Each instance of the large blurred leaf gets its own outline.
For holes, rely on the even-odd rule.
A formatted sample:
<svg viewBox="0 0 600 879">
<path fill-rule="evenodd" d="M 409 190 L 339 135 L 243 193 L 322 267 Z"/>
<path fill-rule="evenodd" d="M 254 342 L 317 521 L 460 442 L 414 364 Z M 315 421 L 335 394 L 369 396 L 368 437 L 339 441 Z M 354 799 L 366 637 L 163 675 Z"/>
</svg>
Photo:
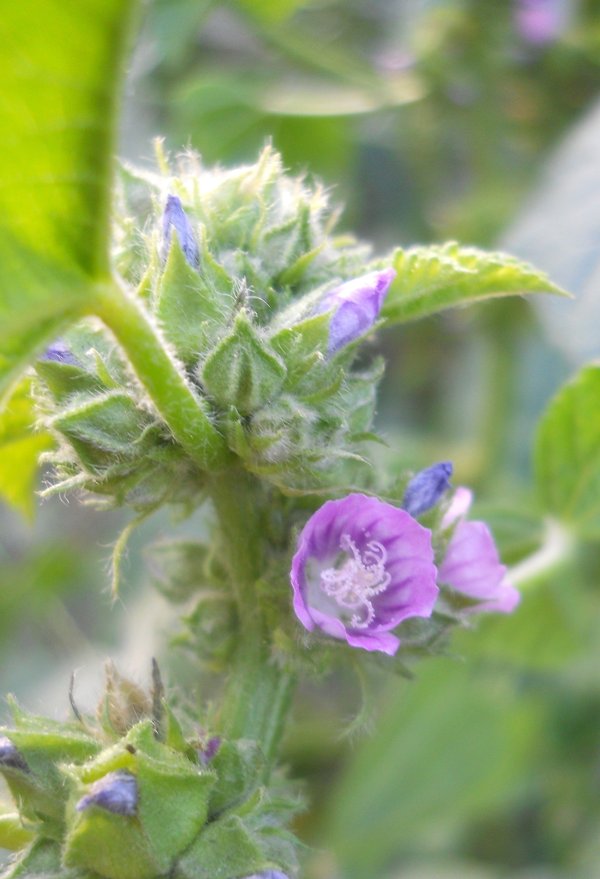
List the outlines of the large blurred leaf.
<svg viewBox="0 0 600 879">
<path fill-rule="evenodd" d="M 89 299 L 92 283 L 105 277 L 109 270 L 107 241 L 110 205 L 110 177 L 114 140 L 116 97 L 134 0 L 43 0 L 21 0 L 4 6 L 0 20 L 0 79 L 2 86 L 0 97 L 0 299 L 0 391 L 15 377 L 28 355 Z"/>
<path fill-rule="evenodd" d="M 597 102 L 558 148 L 546 166 L 536 189 L 518 219 L 503 238 L 502 245 L 522 258 L 535 262 L 575 296 L 574 303 L 553 299 L 539 299 L 535 304 L 551 340 L 575 366 L 581 366 L 600 353 L 600 294 L 600 154 L 598 147 L 600 136 L 600 102 Z"/>
<path fill-rule="evenodd" d="M 419 678 L 399 691 L 397 685 L 388 691 L 389 706 L 378 722 L 378 732 L 358 750 L 330 805 L 332 839 L 343 875 L 349 879 L 367 879 L 380 875 L 383 867 L 399 855 L 417 851 L 424 841 L 501 803 L 514 789 L 524 772 L 539 722 L 537 706 L 516 696 L 505 679 L 479 675 L 474 670 L 445 659 L 430 662 L 419 674 Z"/>
<path fill-rule="evenodd" d="M 553 284 L 544 273 L 504 253 L 488 252 L 452 243 L 417 248 L 396 251 L 393 264 L 397 274 L 384 303 L 382 314 L 388 324 L 400 323 L 419 318 L 453 307 L 492 298 L 542 292 L 560 294 L 565 292 Z"/>
<path fill-rule="evenodd" d="M 536 476 L 539 494 L 548 512 L 575 526 L 579 533 L 585 536 L 598 536 L 600 532 L 600 365 L 595 364 L 582 369 L 573 381 L 564 386 L 551 402 L 539 425 L 535 453 Z"/>
<path fill-rule="evenodd" d="M 34 510 L 34 488 L 39 453 L 52 446 L 52 438 L 46 433 L 34 432 L 33 406 L 29 390 L 30 380 L 24 380 L 20 385 L 7 404 L 0 412 L 0 497 L 21 511 L 26 517 L 32 518 Z"/>
</svg>

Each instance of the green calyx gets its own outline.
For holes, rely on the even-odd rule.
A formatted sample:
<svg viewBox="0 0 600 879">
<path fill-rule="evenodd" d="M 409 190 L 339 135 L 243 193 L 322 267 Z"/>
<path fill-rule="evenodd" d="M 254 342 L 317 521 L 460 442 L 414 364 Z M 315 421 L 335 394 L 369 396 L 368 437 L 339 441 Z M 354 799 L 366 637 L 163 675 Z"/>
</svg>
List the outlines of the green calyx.
<svg viewBox="0 0 600 879">
<path fill-rule="evenodd" d="M 240 457 L 245 467 L 287 491 L 321 488 L 348 479 L 347 462 L 361 457 L 361 434 L 370 429 L 374 402 L 357 398 L 357 377 L 351 367 L 356 345 L 328 357 L 329 314 L 314 315 L 323 292 L 365 271 L 368 250 L 348 238 L 331 234 L 336 217 L 323 190 L 284 174 L 279 155 L 267 147 L 256 164 L 231 171 L 206 169 L 189 156 L 174 173 L 153 174 L 128 168 L 123 172 L 117 210 L 114 286 L 101 287 L 91 309 L 97 317 L 72 327 L 61 340 L 67 355 L 37 361 L 35 393 L 41 422 L 57 444 L 45 457 L 55 467 L 56 481 L 45 493 L 79 488 L 94 495 L 104 505 L 129 505 L 140 513 L 171 502 L 196 507 L 206 487 L 206 474 L 232 467 Z M 181 203 L 198 258 L 192 265 L 176 232 L 164 239 L 163 212 L 169 195 Z M 364 413 L 358 418 L 346 419 L 347 411 Z"/>
<path fill-rule="evenodd" d="M 261 749 L 254 741 L 232 741 L 196 731 L 188 735 L 163 697 L 157 670 L 153 692 L 149 694 L 108 668 L 106 693 L 99 707 L 98 723 L 78 713 L 76 721 L 63 724 L 27 714 L 13 703 L 13 726 L 0 730 L 0 767 L 17 807 L 0 815 L 0 841 L 20 853 L 5 877 L 41 875 L 65 879 L 159 879 L 165 877 L 219 876 L 230 879 L 267 869 L 292 870 L 295 863 L 295 845 L 285 832 L 274 829 L 295 805 L 275 791 L 275 796 L 264 787 L 265 763 Z M 286 813 L 277 821 L 274 814 L 282 807 Z"/>
</svg>

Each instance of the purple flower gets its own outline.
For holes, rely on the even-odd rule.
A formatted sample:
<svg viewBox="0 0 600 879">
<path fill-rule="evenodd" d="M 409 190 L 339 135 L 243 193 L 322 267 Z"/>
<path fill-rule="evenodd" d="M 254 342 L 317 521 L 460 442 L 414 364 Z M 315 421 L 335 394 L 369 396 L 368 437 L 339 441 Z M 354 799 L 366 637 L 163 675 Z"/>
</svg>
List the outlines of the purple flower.
<svg viewBox="0 0 600 879">
<path fill-rule="evenodd" d="M 57 340 L 49 346 L 41 357 L 41 359 L 64 363 L 70 365 L 79 366 L 79 363 L 66 344 L 61 340 Z"/>
<path fill-rule="evenodd" d="M 439 582 L 479 602 L 471 611 L 492 611 L 510 613 L 520 601 L 520 594 L 506 579 L 506 567 L 501 564 L 493 537 L 487 525 L 480 521 L 468 521 L 464 518 L 470 506 L 472 498 L 471 492 L 465 488 L 458 488 L 452 502 L 442 521 L 442 528 L 449 528 L 458 521 L 439 570 Z"/>
<path fill-rule="evenodd" d="M 307 630 L 319 629 L 333 637 L 344 640 L 352 646 L 394 655 L 401 641 L 389 632 L 406 618 L 415 616 L 430 617 L 438 594 L 430 531 L 419 524 L 405 511 L 363 494 L 351 494 L 344 498 L 327 502 L 309 519 L 299 537 L 298 548 L 292 562 L 291 579 L 295 614 Z"/>
<path fill-rule="evenodd" d="M 521 37 L 527 42 L 534 45 L 543 45 L 555 41 L 561 34 L 567 25 L 568 13 L 568 3 L 564 0 L 517 0 L 515 19 L 517 29 Z"/>
<path fill-rule="evenodd" d="M 213 736 L 202 747 L 198 749 L 198 756 L 203 765 L 208 765 L 216 755 L 221 745 L 221 736 Z"/>
<path fill-rule="evenodd" d="M 28 772 L 29 768 L 25 760 L 22 755 L 13 743 L 6 736 L 0 736 L 0 769 L 10 768 L 11 769 L 17 769 L 21 771 Z"/>
<path fill-rule="evenodd" d="M 430 467 L 419 472 L 408 484 L 401 505 L 414 518 L 434 507 L 450 486 L 449 480 L 453 471 L 453 464 L 448 461 L 435 464 Z"/>
<path fill-rule="evenodd" d="M 372 327 L 378 316 L 389 288 L 396 274 L 394 269 L 390 268 L 380 271 L 374 271 L 342 284 L 325 294 L 314 313 L 318 314 L 333 311 L 329 327 L 329 335 L 328 354 L 331 356 L 346 345 L 363 335 Z"/>
<path fill-rule="evenodd" d="M 171 240 L 172 228 L 176 232 L 182 251 L 189 265 L 197 269 L 200 261 L 198 245 L 192 227 L 179 198 L 173 195 L 168 195 L 163 215 L 163 231 L 164 253 L 168 253 Z"/>
<path fill-rule="evenodd" d="M 125 770 L 118 770 L 107 774 L 91 785 L 90 792 L 80 799 L 76 806 L 77 811 L 84 811 L 91 806 L 99 807 L 116 814 L 128 816 L 133 816 L 137 813 L 138 793 L 137 781 L 135 775 Z"/>
</svg>

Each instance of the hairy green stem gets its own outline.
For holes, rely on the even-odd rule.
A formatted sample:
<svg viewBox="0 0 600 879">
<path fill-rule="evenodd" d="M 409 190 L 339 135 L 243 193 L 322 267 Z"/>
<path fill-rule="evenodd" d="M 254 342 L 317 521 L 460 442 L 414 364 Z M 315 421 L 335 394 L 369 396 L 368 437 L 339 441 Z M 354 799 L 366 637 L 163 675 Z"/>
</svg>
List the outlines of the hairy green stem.
<svg viewBox="0 0 600 879">
<path fill-rule="evenodd" d="M 264 534 L 265 499 L 260 497 L 260 484 L 243 470 L 232 470 L 212 480 L 210 492 L 216 510 L 224 555 L 223 561 L 228 567 L 237 602 L 239 619 L 238 644 L 224 695 L 220 719 L 221 730 L 229 739 L 248 738 L 259 743 L 269 766 L 275 759 L 290 703 L 294 684 L 293 675 L 278 666 L 272 659 L 268 634 L 256 590 L 256 584 L 264 570 L 266 544 Z"/>
<path fill-rule="evenodd" d="M 161 336 L 159 328 L 154 324 L 142 305 L 116 282 L 99 288 L 91 308 L 92 313 L 98 316 L 112 332 L 124 350 L 133 369 L 155 407 L 175 438 L 201 469 L 210 471 L 223 468 L 231 457 L 224 439 L 210 420 L 206 405 L 190 385 L 182 369 L 170 353 Z"/>
</svg>

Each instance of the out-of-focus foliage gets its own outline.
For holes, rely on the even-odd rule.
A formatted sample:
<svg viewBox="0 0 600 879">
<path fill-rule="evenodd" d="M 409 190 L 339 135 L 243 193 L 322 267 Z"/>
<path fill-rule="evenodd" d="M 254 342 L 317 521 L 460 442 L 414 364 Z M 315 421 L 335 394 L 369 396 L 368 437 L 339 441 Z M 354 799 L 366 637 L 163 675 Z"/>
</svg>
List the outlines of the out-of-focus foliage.
<svg viewBox="0 0 600 879">
<path fill-rule="evenodd" d="M 525 40 L 517 27 L 517 0 L 427 0 L 378 0 L 332 0 L 259 3 L 156 0 L 149 10 L 139 65 L 143 73 L 139 96 L 153 106 L 172 147 L 191 142 L 209 162 L 248 159 L 269 136 L 293 169 L 306 168 L 337 186 L 348 204 L 348 222 L 372 238 L 374 232 L 392 243 L 400 238 L 455 237 L 474 243 L 490 244 L 517 206 L 544 152 L 595 95 L 598 71 L 600 27 L 593 0 L 561 0 L 546 5 L 564 7 L 562 32 L 550 43 L 535 46 Z"/>
</svg>

